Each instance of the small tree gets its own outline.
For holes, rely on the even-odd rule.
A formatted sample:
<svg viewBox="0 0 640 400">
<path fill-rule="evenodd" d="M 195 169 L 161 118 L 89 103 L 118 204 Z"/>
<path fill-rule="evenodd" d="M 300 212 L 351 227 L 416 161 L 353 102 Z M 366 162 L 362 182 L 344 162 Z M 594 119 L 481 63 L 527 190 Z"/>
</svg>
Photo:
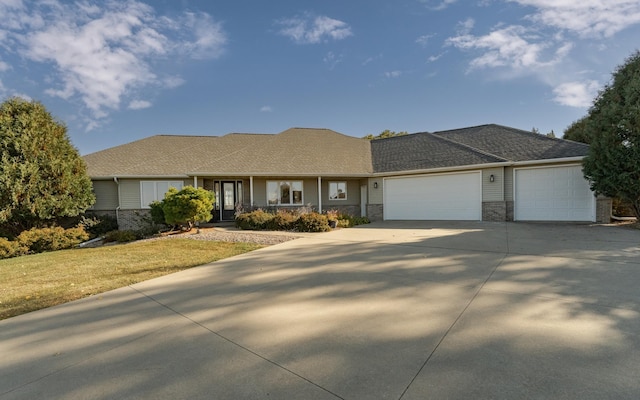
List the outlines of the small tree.
<svg viewBox="0 0 640 400">
<path fill-rule="evenodd" d="M 161 203 L 166 223 L 170 225 L 187 225 L 189 230 L 193 227 L 196 222 L 206 222 L 212 218 L 211 212 L 215 198 L 213 193 L 201 188 L 195 188 L 191 186 L 185 186 L 180 192 L 175 188 L 170 188 L 165 197 Z"/>
<path fill-rule="evenodd" d="M 612 82 L 603 89 L 596 98 L 587 116 L 585 132 L 591 141 L 588 155 L 584 160 L 583 171 L 593 190 L 611 197 L 617 197 L 630 203 L 637 217 L 640 217 L 640 52 L 636 52 L 621 66 L 614 72 Z"/>
<path fill-rule="evenodd" d="M 71 145 L 65 125 L 55 120 L 41 103 L 17 98 L 12 98 L 0 104 L 0 225 L 8 233 L 15 235 L 29 228 L 50 225 L 59 218 L 76 216 L 83 212 L 95 202 L 91 181 L 87 174 L 86 166 L 75 147 Z"/>
</svg>

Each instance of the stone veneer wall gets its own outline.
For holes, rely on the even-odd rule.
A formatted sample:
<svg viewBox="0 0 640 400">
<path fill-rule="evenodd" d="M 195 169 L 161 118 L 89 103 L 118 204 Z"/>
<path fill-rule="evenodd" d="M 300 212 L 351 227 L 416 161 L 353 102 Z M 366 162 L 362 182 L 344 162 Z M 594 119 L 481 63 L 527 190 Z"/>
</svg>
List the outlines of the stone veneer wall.
<svg viewBox="0 0 640 400">
<path fill-rule="evenodd" d="M 383 220 L 383 205 L 381 204 L 368 204 L 367 207 L 367 217 L 368 217 L 370 221 L 379 221 Z"/>
<path fill-rule="evenodd" d="M 119 210 L 117 214 L 118 214 L 118 226 L 119 230 L 135 230 L 140 229 L 145 227 L 144 219 L 150 219 L 150 210 L 146 209 L 138 209 L 136 210 Z"/>
<path fill-rule="evenodd" d="M 507 207 L 506 202 L 502 201 L 494 201 L 490 202 L 482 202 L 482 220 L 487 221 L 496 222 L 505 221 L 507 216 Z"/>
<path fill-rule="evenodd" d="M 612 204 L 612 198 L 596 198 L 596 223 L 607 223 L 611 222 Z"/>
</svg>

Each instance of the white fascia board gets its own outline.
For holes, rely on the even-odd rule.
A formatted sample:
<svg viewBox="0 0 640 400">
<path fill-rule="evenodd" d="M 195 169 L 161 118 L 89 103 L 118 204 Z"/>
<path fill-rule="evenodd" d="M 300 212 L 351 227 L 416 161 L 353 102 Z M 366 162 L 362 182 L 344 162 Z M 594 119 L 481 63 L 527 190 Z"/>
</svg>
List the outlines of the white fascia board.
<svg viewBox="0 0 640 400">
<path fill-rule="evenodd" d="M 90 179 L 95 180 L 113 180 L 114 178 L 121 179 L 152 179 L 156 180 L 163 179 L 183 179 L 192 177 L 187 175 L 121 175 L 117 175 L 103 176 L 90 176 Z"/>
<path fill-rule="evenodd" d="M 396 176 L 407 175 L 426 174 L 448 172 L 485 169 L 497 167 L 502 167 L 509 166 L 513 165 L 513 162 L 501 162 L 497 163 L 493 163 L 477 164 L 461 166 L 451 167 L 443 167 L 427 169 L 412 170 L 396 171 L 375 173 L 371 176 L 375 177 Z"/>
<path fill-rule="evenodd" d="M 571 157 L 551 159 L 537 160 L 533 160 L 521 161 L 512 163 L 513 167 L 532 165 L 548 164 L 575 163 L 581 163 L 585 157 L 580 156 L 578 157 Z"/>
<path fill-rule="evenodd" d="M 248 173 L 244 172 L 240 173 L 231 173 L 209 172 L 196 172 L 198 173 L 189 172 L 187 176 L 209 177 L 207 176 L 220 177 L 247 177 L 251 176 L 258 177 L 315 177 L 321 176 L 324 177 L 338 177 L 365 178 L 370 177 L 373 175 L 360 173 L 354 174 L 344 173 L 340 174 L 332 173 L 294 173 L 296 174 L 288 173 L 266 173 L 262 172 L 258 173 Z"/>
</svg>

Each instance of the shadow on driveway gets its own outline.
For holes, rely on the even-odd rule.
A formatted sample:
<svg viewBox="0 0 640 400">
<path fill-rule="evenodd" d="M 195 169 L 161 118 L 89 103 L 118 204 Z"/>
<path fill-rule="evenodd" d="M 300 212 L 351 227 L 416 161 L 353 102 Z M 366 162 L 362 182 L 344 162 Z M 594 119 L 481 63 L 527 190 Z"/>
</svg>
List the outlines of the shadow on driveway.
<svg viewBox="0 0 640 400">
<path fill-rule="evenodd" d="M 374 224 L 300 239 L 64 305 L 0 322 L 0 399 L 29 398 L 222 398 L 387 399 L 526 398 L 637 399 L 640 394 L 640 296 L 636 286 L 640 279 L 640 232 L 607 226 L 509 223 L 396 222 Z"/>
</svg>

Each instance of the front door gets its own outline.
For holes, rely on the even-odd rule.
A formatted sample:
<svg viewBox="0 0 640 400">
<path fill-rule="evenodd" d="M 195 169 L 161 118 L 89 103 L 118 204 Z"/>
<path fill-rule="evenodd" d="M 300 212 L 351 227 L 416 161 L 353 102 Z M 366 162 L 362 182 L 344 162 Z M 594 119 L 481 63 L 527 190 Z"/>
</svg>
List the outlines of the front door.
<svg viewBox="0 0 640 400">
<path fill-rule="evenodd" d="M 235 206 L 237 201 L 236 196 L 236 181 L 222 181 L 221 201 L 222 220 L 234 220 Z"/>
</svg>

